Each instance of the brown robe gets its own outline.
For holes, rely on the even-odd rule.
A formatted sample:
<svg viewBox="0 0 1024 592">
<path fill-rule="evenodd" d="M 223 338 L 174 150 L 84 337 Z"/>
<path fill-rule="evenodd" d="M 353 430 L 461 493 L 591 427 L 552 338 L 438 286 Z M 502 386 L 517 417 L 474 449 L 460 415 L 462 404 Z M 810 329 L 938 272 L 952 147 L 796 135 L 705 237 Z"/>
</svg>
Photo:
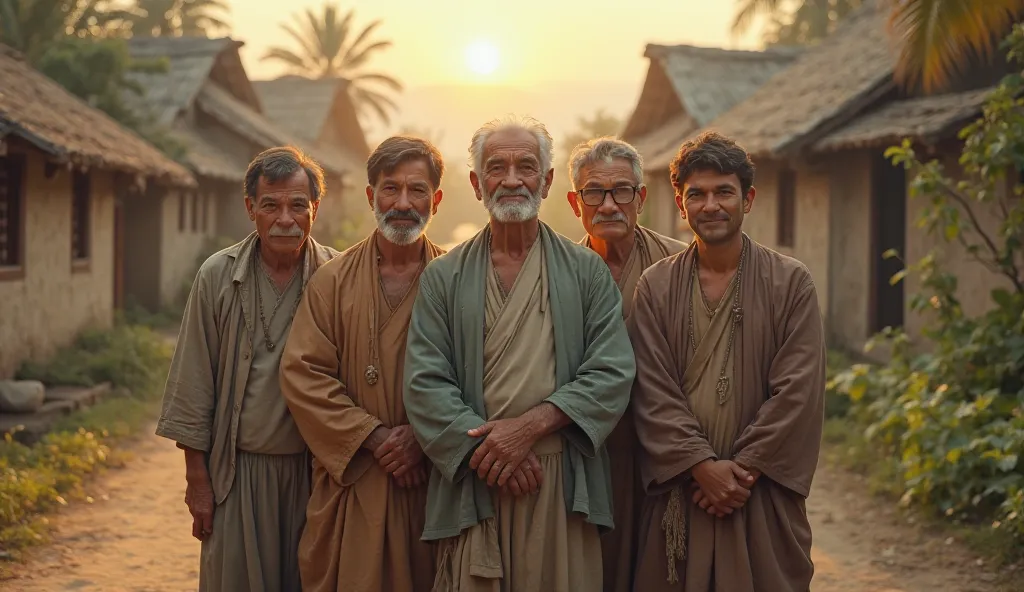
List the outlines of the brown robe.
<svg viewBox="0 0 1024 592">
<path fill-rule="evenodd" d="M 730 404 L 736 416 L 717 423 L 695 413 L 694 393 L 684 391 L 685 371 L 693 355 L 688 334 L 695 246 L 651 266 L 638 283 L 628 326 L 636 354 L 637 376 L 632 400 L 641 452 L 641 473 L 647 496 L 644 502 L 635 586 L 637 590 L 703 592 L 806 592 L 814 572 L 810 556 L 811 534 L 804 504 L 817 464 L 823 420 L 825 349 L 823 325 L 811 276 L 803 264 L 763 247 L 744 236 L 748 248 L 740 288 L 740 322 L 733 347 Z M 743 508 L 717 520 L 692 503 L 690 468 L 706 459 L 729 459 L 762 473 Z M 704 372 L 714 373 L 709 382 L 714 383 L 721 368 L 710 362 Z M 732 433 L 717 433 L 731 422 Z M 731 313 L 731 301 L 724 310 Z"/>
<path fill-rule="evenodd" d="M 281 365 L 282 388 L 293 416 L 314 457 L 312 491 L 307 510 L 307 522 L 298 548 L 303 591 L 383 592 L 416 592 L 430 589 L 435 573 L 434 545 L 420 540 L 425 518 L 426 484 L 412 490 L 399 487 L 361 444 L 378 425 L 391 428 L 408 423 L 402 396 L 404 354 L 407 332 L 419 282 L 418 276 L 401 302 L 391 311 L 382 290 L 374 234 L 346 251 L 314 275 L 297 312 Z M 425 247 L 426 262 L 445 252 L 427 239 Z M 379 377 L 370 385 L 366 372 L 372 363 Z"/>
<path fill-rule="evenodd" d="M 638 447 L 632 409 L 630 405 L 605 443 L 609 453 L 613 492 L 614 528 L 603 535 L 601 539 L 605 592 L 631 592 L 636 560 L 641 504 L 644 496 L 636 456 Z M 617 282 L 622 295 L 623 317 L 628 321 L 634 291 L 643 272 L 655 262 L 680 252 L 686 248 L 687 244 L 665 236 L 640 226 L 636 226 L 634 246 Z M 589 234 L 580 241 L 581 245 L 592 248 Z"/>
</svg>

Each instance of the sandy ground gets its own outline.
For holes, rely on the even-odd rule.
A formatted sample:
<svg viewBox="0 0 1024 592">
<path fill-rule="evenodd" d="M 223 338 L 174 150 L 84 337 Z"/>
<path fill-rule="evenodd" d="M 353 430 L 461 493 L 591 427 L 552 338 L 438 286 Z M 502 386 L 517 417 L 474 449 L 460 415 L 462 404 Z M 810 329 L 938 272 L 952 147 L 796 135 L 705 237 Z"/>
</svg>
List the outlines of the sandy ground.
<svg viewBox="0 0 1024 592">
<path fill-rule="evenodd" d="M 54 518 L 53 543 L 32 553 L 25 564 L 16 568 L 14 579 L 0 583 L 0 590 L 35 592 L 81 591 L 86 592 L 136 592 L 196 590 L 199 543 L 190 536 L 190 517 L 183 502 L 184 488 L 181 453 L 169 442 L 153 436 L 142 438 L 133 449 L 134 457 L 123 469 L 111 470 L 90 487 L 93 503 L 77 502 Z M 822 465 L 818 471 L 808 505 L 815 541 L 813 555 L 817 572 L 811 590 L 826 592 L 995 592 L 993 574 L 959 544 L 911 524 L 885 502 L 870 497 L 859 477 Z"/>
</svg>

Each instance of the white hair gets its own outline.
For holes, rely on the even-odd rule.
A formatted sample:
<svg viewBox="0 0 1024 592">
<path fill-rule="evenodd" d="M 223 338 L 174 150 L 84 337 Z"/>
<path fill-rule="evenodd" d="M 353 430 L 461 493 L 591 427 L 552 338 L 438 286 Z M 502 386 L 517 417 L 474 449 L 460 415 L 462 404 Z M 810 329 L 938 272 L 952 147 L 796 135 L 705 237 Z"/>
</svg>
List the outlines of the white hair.
<svg viewBox="0 0 1024 592">
<path fill-rule="evenodd" d="M 630 163 L 638 185 L 643 185 L 643 160 L 639 153 L 631 144 L 611 136 L 605 136 L 581 143 L 574 148 L 569 159 L 569 174 L 574 191 L 581 187 L 580 172 L 583 167 L 593 165 L 599 162 L 610 163 L 615 159 L 624 159 Z"/>
<path fill-rule="evenodd" d="M 483 158 L 484 146 L 488 138 L 495 132 L 506 129 L 522 129 L 532 134 L 537 140 L 539 147 L 539 153 L 542 175 L 546 174 L 551 168 L 553 160 L 553 138 L 543 124 L 530 116 L 519 116 L 511 114 L 502 118 L 489 121 L 475 131 L 472 137 L 469 150 L 470 154 L 470 165 L 480 178 L 483 174 Z"/>
</svg>

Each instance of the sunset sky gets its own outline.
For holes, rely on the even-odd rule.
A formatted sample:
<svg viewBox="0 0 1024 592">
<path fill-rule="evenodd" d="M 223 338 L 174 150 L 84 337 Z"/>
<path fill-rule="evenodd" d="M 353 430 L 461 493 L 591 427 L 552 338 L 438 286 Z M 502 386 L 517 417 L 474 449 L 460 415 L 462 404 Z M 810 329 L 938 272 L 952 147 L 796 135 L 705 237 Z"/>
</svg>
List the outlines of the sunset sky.
<svg viewBox="0 0 1024 592">
<path fill-rule="evenodd" d="M 518 0 L 512 3 L 462 0 L 351 0 L 339 3 L 344 9 L 354 8 L 359 26 L 382 18 L 376 37 L 393 41 L 395 45 L 377 56 L 372 67 L 394 74 L 409 87 L 441 83 L 499 83 L 515 85 L 536 85 L 551 81 L 601 81 L 641 83 L 646 66 L 642 50 L 647 42 L 682 43 L 740 48 L 755 48 L 759 37 L 756 30 L 736 39 L 728 33 L 736 5 L 732 0 Z M 246 42 L 243 54 L 250 77 L 263 78 L 278 75 L 281 69 L 259 59 L 268 46 L 290 42 L 278 26 L 306 8 L 320 9 L 324 0 L 230 0 L 232 35 Z M 466 50 L 474 44 L 496 48 L 499 64 L 491 76 L 476 75 L 467 64 Z"/>
<path fill-rule="evenodd" d="M 405 85 L 405 91 L 394 98 L 400 107 L 389 126 L 369 117 L 363 126 L 372 145 L 405 126 L 434 130 L 445 137 L 437 142 L 446 154 L 464 155 L 467 139 L 478 124 L 511 111 L 532 115 L 545 122 L 557 140 L 576 126 L 577 119 L 603 109 L 623 119 L 631 113 L 648 67 L 643 54 L 646 43 L 687 44 L 747 49 L 759 47 L 761 23 L 757 21 L 745 35 L 736 38 L 729 33 L 736 6 L 735 0 L 518 0 L 512 3 L 462 0 L 352 0 L 334 3 L 344 10 L 355 9 L 357 31 L 378 18 L 383 21 L 373 38 L 392 41 L 394 45 L 374 56 L 369 69 L 393 75 Z M 231 36 L 246 43 L 241 52 L 249 76 L 254 79 L 274 78 L 285 72 L 279 64 L 259 60 L 269 47 L 279 44 L 294 50 L 290 37 L 279 27 L 310 7 L 319 13 L 325 0 L 229 0 Z"/>
</svg>

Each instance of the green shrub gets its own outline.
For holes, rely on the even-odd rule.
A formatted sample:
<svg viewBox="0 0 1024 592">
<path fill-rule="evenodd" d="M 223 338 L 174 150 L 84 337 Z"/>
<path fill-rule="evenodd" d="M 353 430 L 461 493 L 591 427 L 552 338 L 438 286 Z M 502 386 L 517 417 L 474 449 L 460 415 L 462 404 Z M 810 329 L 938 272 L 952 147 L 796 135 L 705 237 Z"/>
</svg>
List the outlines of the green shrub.
<svg viewBox="0 0 1024 592">
<path fill-rule="evenodd" d="M 893 352 L 883 366 L 854 365 L 830 379 L 829 390 L 849 399 L 848 418 L 864 429 L 864 437 L 876 449 L 899 461 L 902 503 L 936 511 L 953 520 L 990 524 L 1010 539 L 1019 554 L 1024 548 L 1024 364 L 1024 271 L 1019 267 L 1024 255 L 1024 189 L 1018 171 L 1024 170 L 1024 102 L 1019 98 L 1024 79 L 1019 72 L 1008 77 L 988 98 L 982 119 L 961 131 L 963 181 L 952 180 L 937 161 L 922 163 L 908 141 L 888 152 L 894 163 L 917 172 L 910 186 L 911 197 L 928 199 L 919 226 L 964 250 L 980 264 L 1002 278 L 1005 288 L 992 290 L 990 311 L 970 317 L 957 299 L 957 278 L 943 269 L 941 257 L 932 252 L 892 278 L 895 283 L 911 272 L 920 277 L 921 291 L 910 300 L 911 309 L 930 321 L 923 332 L 927 353 L 912 354 L 910 336 L 898 331 L 885 331 L 870 346 L 884 340 Z M 1011 60 L 1024 58 L 1024 27 L 1018 24 L 1009 38 Z M 978 209 L 998 210 L 1000 223 L 994 231 L 978 223 Z"/>
<path fill-rule="evenodd" d="M 111 448 L 117 439 L 131 435 L 153 418 L 170 359 L 171 348 L 164 338 L 146 327 L 123 325 L 104 331 L 94 330 L 83 332 L 72 346 L 61 350 L 48 362 L 25 364 L 19 373 L 20 378 L 41 380 L 48 385 L 60 384 L 91 385 L 109 381 L 118 388 L 98 404 L 61 419 L 50 433 L 31 446 L 22 445 L 7 433 L 0 442 L 0 548 L 11 553 L 45 539 L 46 528 L 45 513 L 67 503 L 68 499 L 85 497 L 83 485 L 90 475 L 104 468 L 121 464 L 121 457 Z"/>
<path fill-rule="evenodd" d="M 16 374 L 17 379 L 38 380 L 49 386 L 58 385 L 91 386 L 109 381 L 114 387 L 122 387 L 139 396 L 150 393 L 166 378 L 166 366 L 171 356 L 171 346 L 158 334 L 148 327 L 132 325 L 119 325 L 106 331 L 93 329 L 82 332 L 71 346 L 61 349 L 50 359 L 44 362 L 24 362 Z"/>
</svg>

